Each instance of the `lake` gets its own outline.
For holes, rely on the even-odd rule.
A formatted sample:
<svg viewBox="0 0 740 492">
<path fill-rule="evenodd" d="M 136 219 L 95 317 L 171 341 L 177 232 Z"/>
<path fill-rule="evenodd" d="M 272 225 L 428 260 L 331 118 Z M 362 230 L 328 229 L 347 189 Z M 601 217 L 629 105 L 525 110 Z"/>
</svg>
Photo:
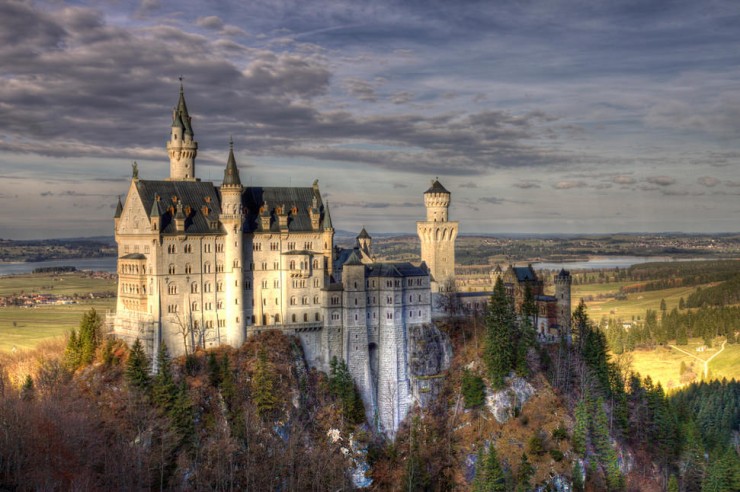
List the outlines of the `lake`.
<svg viewBox="0 0 740 492">
<path fill-rule="evenodd" d="M 592 257 L 585 261 L 557 262 L 545 262 L 533 263 L 532 265 L 535 270 L 539 270 L 543 269 L 550 270 L 558 270 L 562 269 L 569 270 L 589 270 L 604 269 L 627 268 L 633 265 L 652 262 L 691 261 L 697 259 L 684 259 L 676 260 L 667 256 L 649 256 L 645 257 L 635 256 L 599 256 Z"/>
<path fill-rule="evenodd" d="M 73 266 L 80 270 L 116 272 L 117 261 L 117 257 L 102 257 L 98 258 L 82 258 L 58 260 L 53 260 L 37 262 L 7 263 L 0 263 L 0 276 L 16 274 L 31 273 L 35 268 L 46 267 L 50 267 Z"/>
</svg>

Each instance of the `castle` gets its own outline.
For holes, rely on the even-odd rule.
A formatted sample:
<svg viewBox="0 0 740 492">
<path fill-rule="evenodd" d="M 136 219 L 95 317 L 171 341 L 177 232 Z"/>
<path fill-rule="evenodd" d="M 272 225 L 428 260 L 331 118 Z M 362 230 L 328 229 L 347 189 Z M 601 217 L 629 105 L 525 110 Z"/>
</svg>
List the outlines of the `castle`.
<svg viewBox="0 0 740 492">
<path fill-rule="evenodd" d="M 436 180 L 424 194 L 427 218 L 416 225 L 423 250 L 420 264 L 378 262 L 372 256 L 372 239 L 363 227 L 353 249 L 336 248 L 329 206 L 322 198 L 317 180 L 311 187 L 273 187 L 243 186 L 231 143 L 221 186 L 196 178 L 197 144 L 181 84 L 166 148 L 170 161 L 170 177 L 164 180 L 141 180 L 135 163 L 125 203 L 119 200 L 115 215 L 115 238 L 119 250 L 118 267 L 119 280 L 116 313 L 107 319 L 114 333 L 130 344 L 138 337 L 149 354 L 155 354 L 164 341 L 175 356 L 223 344 L 239 347 L 249 335 L 276 329 L 300 339 L 308 365 L 327 372 L 334 356 L 346 362 L 363 398 L 369 421 L 392 434 L 415 401 L 421 401 L 430 375 L 443 369 L 441 361 L 429 361 L 430 354 L 444 352 L 429 350 L 429 341 L 434 339 L 433 296 L 454 286 L 454 246 L 459 224 L 447 220 L 451 194 Z"/>
</svg>

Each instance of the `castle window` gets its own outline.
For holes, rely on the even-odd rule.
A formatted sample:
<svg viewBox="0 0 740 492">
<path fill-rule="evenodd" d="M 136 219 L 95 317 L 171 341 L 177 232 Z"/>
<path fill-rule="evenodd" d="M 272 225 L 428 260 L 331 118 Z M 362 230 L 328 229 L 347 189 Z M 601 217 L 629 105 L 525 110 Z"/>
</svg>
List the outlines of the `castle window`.
<svg viewBox="0 0 740 492">
<path fill-rule="evenodd" d="M 173 283 L 169 283 L 171 284 L 168 284 L 168 294 L 174 295 L 178 293 L 177 290 L 177 285 Z"/>
<path fill-rule="evenodd" d="M 357 282 L 354 282 L 354 287 L 356 290 L 358 286 Z"/>
<path fill-rule="evenodd" d="M 224 328 L 225 326 L 225 320 L 223 319 L 219 319 L 218 321 L 218 325 L 220 328 Z"/>
<path fill-rule="evenodd" d="M 308 322 L 308 313 L 304 313 L 304 322 Z"/>
<path fill-rule="evenodd" d="M 275 242 L 271 242 L 270 245 L 270 250 L 273 251 L 278 251 L 279 249 L 279 243 Z"/>
<path fill-rule="evenodd" d="M 275 261 L 273 264 L 273 268 L 274 270 L 278 270 L 280 269 L 280 265 L 278 261 Z"/>
<path fill-rule="evenodd" d="M 296 321 L 296 315 L 294 314 L 292 314 L 291 319 L 291 320 L 294 324 Z"/>
<path fill-rule="evenodd" d="M 295 296 L 294 296 L 290 298 L 290 305 L 295 305 L 297 304 L 297 300 Z"/>
<path fill-rule="evenodd" d="M 314 287 L 320 287 L 320 280 L 319 278 L 315 278 L 313 284 Z"/>
<path fill-rule="evenodd" d="M 223 282 L 218 282 L 217 284 L 216 291 L 219 292 L 223 292 L 224 288 L 223 287 Z"/>
<path fill-rule="evenodd" d="M 221 242 L 217 243 L 216 244 L 216 252 L 218 253 L 222 253 L 224 250 L 224 244 Z"/>
<path fill-rule="evenodd" d="M 319 304 L 319 296 L 317 295 L 318 296 L 314 296 L 313 301 L 314 304 Z"/>
<path fill-rule="evenodd" d="M 198 311 L 198 302 L 196 301 L 194 302 L 193 302 L 191 306 L 191 310 L 195 312 L 196 311 Z"/>
<path fill-rule="evenodd" d="M 207 243 L 203 245 L 203 251 L 206 253 L 210 253 L 211 251 L 211 244 L 209 243 Z"/>
<path fill-rule="evenodd" d="M 238 298 L 233 299 L 235 300 L 235 305 L 238 305 Z"/>
<path fill-rule="evenodd" d="M 191 285 L 191 293 L 194 294 L 198 293 L 198 284 L 195 282 L 194 281 Z"/>
<path fill-rule="evenodd" d="M 174 264 L 170 264 L 168 268 L 168 273 L 170 274 L 174 274 L 176 273 L 176 269 Z"/>
<path fill-rule="evenodd" d="M 266 270 L 268 269 L 267 264 L 267 262 L 262 262 L 261 265 L 262 270 Z"/>
<path fill-rule="evenodd" d="M 331 315 L 331 319 L 335 321 L 340 319 L 340 316 L 338 311 L 333 311 Z"/>
<path fill-rule="evenodd" d="M 354 304 L 357 305 L 358 305 L 358 300 L 356 297 L 354 300 Z"/>
<path fill-rule="evenodd" d="M 320 321 L 320 317 L 319 313 L 315 313 L 315 321 Z"/>
<path fill-rule="evenodd" d="M 314 259 L 313 262 L 313 267 L 314 269 L 318 269 L 320 268 L 318 259 Z"/>
<path fill-rule="evenodd" d="M 218 300 L 217 303 L 217 309 L 223 309 L 223 300 Z"/>
<path fill-rule="evenodd" d="M 288 248 L 286 248 L 290 251 L 295 250 L 295 242 L 288 242 Z"/>
<path fill-rule="evenodd" d="M 280 281 L 277 279 L 275 279 L 273 283 L 273 287 L 276 289 L 280 288 Z"/>
<path fill-rule="evenodd" d="M 358 321 L 358 315 L 356 314 L 354 315 L 355 321 Z M 357 338 L 357 335 L 356 336 Z"/>
<path fill-rule="evenodd" d="M 277 314 L 275 316 L 275 323 L 280 323 L 280 316 L 281 315 Z"/>
<path fill-rule="evenodd" d="M 295 270 L 296 263 L 295 260 L 291 260 L 289 265 L 291 270 Z"/>
<path fill-rule="evenodd" d="M 332 296 L 331 299 L 331 305 L 338 305 L 339 303 L 339 297 L 337 296 Z"/>
<path fill-rule="evenodd" d="M 203 266 L 203 272 L 206 273 L 210 273 L 211 271 L 211 266 L 209 262 L 205 262 Z"/>
<path fill-rule="evenodd" d="M 253 251 L 261 251 L 261 243 L 253 243 Z"/>
<path fill-rule="evenodd" d="M 174 304 L 170 304 L 169 306 L 168 304 L 168 313 L 169 313 L 173 314 L 178 312 L 178 305 Z"/>
<path fill-rule="evenodd" d="M 213 310 L 213 306 L 211 302 L 208 302 L 204 304 L 204 309 L 208 311 L 209 311 Z"/>
<path fill-rule="evenodd" d="M 267 289 L 268 287 L 268 281 L 266 280 L 262 280 L 261 284 L 263 289 Z"/>
<path fill-rule="evenodd" d="M 187 274 L 191 274 L 192 272 L 192 266 L 190 264 L 186 264 L 185 269 L 185 273 Z"/>
<path fill-rule="evenodd" d="M 278 306 L 279 306 L 279 299 L 277 298 L 275 298 L 275 305 Z"/>
<path fill-rule="evenodd" d="M 418 316 L 421 317 L 421 310 L 418 311 Z"/>
<path fill-rule="evenodd" d="M 234 260 L 233 263 L 233 268 L 239 268 L 239 262 L 238 260 Z"/>
<path fill-rule="evenodd" d="M 216 268 L 216 272 L 219 273 L 223 272 L 223 264 L 221 263 L 217 263 Z"/>
<path fill-rule="evenodd" d="M 192 246 L 190 244 L 186 244 L 184 247 L 184 253 L 191 253 L 192 251 Z"/>
<path fill-rule="evenodd" d="M 308 298 L 307 296 L 303 296 L 302 301 L 302 305 L 308 305 L 309 301 L 308 303 Z"/>
<path fill-rule="evenodd" d="M 252 284 L 251 280 L 245 280 L 244 282 L 245 290 L 249 290 L 252 288 Z"/>
</svg>

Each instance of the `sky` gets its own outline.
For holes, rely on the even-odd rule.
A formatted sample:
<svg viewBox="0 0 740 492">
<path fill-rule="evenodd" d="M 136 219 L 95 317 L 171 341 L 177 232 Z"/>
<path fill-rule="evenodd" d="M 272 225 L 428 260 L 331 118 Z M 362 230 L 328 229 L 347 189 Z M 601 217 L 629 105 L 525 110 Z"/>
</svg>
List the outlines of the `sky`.
<svg viewBox="0 0 740 492">
<path fill-rule="evenodd" d="M 452 194 L 451 219 L 459 221 L 461 233 L 738 232 L 740 212 L 740 1 L 682 0 L 345 1 L 341 0 L 163 0 L 29 1 L 5 0 L 0 9 L 0 238 L 17 239 L 112 235 L 115 203 L 129 188 L 132 162 L 137 161 L 140 179 L 164 179 L 170 171 L 165 148 L 182 77 L 197 144 L 196 174 L 204 181 L 221 182 L 231 136 L 243 184 L 259 186 L 309 186 L 318 178 L 323 198 L 330 202 L 335 229 L 412 233 L 424 216 L 423 193 L 436 176 Z"/>
</svg>

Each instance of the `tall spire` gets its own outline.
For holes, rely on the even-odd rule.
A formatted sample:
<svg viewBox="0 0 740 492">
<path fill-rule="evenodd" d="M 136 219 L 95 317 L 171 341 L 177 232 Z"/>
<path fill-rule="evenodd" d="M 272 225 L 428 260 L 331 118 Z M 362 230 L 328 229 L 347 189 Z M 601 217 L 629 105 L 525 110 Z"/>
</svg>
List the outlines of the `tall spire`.
<svg viewBox="0 0 740 492">
<path fill-rule="evenodd" d="M 233 149 L 233 139 L 234 138 L 230 137 L 229 145 L 230 147 L 229 154 L 226 167 L 224 173 L 223 186 L 241 186 L 241 180 L 240 182 L 239 172 L 235 160 Z"/>
<path fill-rule="evenodd" d="M 173 117 L 170 138 L 167 144 L 167 149 L 170 160 L 170 175 L 169 180 L 178 181 L 195 181 L 195 159 L 197 155 L 197 143 L 194 139 L 194 133 L 192 129 L 191 118 L 188 111 L 184 95 L 184 89 L 182 81 L 182 77 L 180 77 L 179 101 L 173 110 Z"/>
<path fill-rule="evenodd" d="M 325 205 L 324 228 L 325 230 L 332 229 L 333 229 L 332 222 L 329 209 L 329 205 L 328 200 Z"/>
<path fill-rule="evenodd" d="M 183 128 L 183 132 L 193 137 L 194 135 L 191 124 L 191 119 L 189 115 L 184 95 L 183 79 L 181 75 L 179 78 L 180 84 L 179 100 L 173 116 L 173 126 L 177 125 Z"/>
</svg>

